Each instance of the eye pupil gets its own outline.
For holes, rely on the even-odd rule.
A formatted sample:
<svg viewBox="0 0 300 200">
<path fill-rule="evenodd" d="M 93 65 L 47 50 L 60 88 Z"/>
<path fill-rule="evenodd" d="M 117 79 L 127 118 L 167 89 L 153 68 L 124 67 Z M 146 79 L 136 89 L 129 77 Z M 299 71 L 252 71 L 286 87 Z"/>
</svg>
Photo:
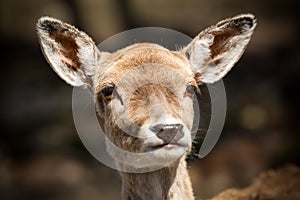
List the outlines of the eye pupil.
<svg viewBox="0 0 300 200">
<path fill-rule="evenodd" d="M 186 92 L 190 94 L 194 94 L 195 92 L 195 87 L 193 85 L 189 85 L 188 87 L 187 85 Z"/>
<path fill-rule="evenodd" d="M 108 87 L 104 88 L 101 92 L 105 98 L 109 100 L 112 99 L 114 90 L 114 87 Z"/>
</svg>

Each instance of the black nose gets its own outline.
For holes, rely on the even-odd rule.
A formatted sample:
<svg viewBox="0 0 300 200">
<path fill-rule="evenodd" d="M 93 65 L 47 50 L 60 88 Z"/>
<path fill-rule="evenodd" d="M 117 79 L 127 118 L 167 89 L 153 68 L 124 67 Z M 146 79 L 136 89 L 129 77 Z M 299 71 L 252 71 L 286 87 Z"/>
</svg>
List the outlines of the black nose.
<svg viewBox="0 0 300 200">
<path fill-rule="evenodd" d="M 158 137 L 163 140 L 164 143 L 167 144 L 171 143 L 175 143 L 184 136 L 183 129 L 183 125 L 181 124 L 158 124 L 156 125 L 151 127 L 150 130 L 156 133 L 157 137 Z"/>
</svg>

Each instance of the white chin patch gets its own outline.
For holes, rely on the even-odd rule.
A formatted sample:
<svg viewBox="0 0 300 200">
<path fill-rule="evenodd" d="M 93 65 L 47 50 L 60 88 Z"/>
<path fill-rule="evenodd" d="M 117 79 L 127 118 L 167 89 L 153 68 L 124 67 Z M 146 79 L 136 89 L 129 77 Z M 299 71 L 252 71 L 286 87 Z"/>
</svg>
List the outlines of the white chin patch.
<svg viewBox="0 0 300 200">
<path fill-rule="evenodd" d="M 116 146 L 106 138 L 106 143 L 109 154 L 113 157 L 116 162 L 116 167 L 119 171 L 135 173 L 142 173 L 157 170 L 168 166 L 173 163 L 179 159 L 183 156 L 185 156 L 188 151 L 188 147 L 186 147 L 175 145 L 168 145 L 152 150 L 145 152 L 137 153 L 126 151 Z"/>
<path fill-rule="evenodd" d="M 157 149 L 151 151 L 152 157 L 152 162 L 149 162 L 148 165 L 150 164 L 154 166 L 159 166 L 163 165 L 164 167 L 167 166 L 177 160 L 183 156 L 187 153 L 188 149 L 189 148 L 185 147 L 170 144 Z"/>
</svg>

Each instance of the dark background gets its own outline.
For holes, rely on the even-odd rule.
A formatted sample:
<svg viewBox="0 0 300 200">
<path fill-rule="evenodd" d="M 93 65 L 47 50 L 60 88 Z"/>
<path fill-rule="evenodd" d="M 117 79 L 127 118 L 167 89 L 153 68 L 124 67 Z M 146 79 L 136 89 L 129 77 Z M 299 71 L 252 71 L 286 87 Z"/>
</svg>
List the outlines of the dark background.
<svg viewBox="0 0 300 200">
<path fill-rule="evenodd" d="M 78 200 L 111 199 L 120 199 L 120 180 L 116 171 L 104 166 L 96 160 L 85 150 L 76 132 L 72 117 L 71 100 L 72 88 L 59 79 L 46 62 L 40 51 L 35 30 L 35 24 L 39 17 L 46 15 L 56 17 L 75 25 L 88 33 L 98 43 L 111 36 L 125 30 L 136 27 L 151 26 L 170 28 L 194 37 L 203 29 L 225 18 L 242 13 L 254 13 L 259 21 L 253 38 L 243 57 L 224 80 L 227 93 L 228 107 L 226 123 L 221 137 L 213 151 L 206 158 L 189 160 L 193 187 L 198 198 L 208 198 L 229 187 L 245 187 L 261 172 L 291 163 L 296 165 L 300 164 L 299 150 L 300 76 L 300 41 L 299 36 L 300 0 L 214 0 L 192 0 L 188 1 L 180 0 L 169 1 L 159 0 L 64 0 L 23 0 L 1 0 L 0 4 L 1 84 L 1 101 L 0 170 L 0 199 L 6 200 L 13 199 L 49 199 L 53 200 L 70 199 Z"/>
</svg>

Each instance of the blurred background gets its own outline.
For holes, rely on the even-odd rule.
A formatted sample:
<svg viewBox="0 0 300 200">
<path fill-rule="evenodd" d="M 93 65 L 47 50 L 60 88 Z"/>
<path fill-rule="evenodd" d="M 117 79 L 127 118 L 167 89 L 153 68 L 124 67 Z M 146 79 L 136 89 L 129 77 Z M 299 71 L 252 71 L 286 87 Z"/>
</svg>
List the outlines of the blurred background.
<svg viewBox="0 0 300 200">
<path fill-rule="evenodd" d="M 42 199 L 61 200 L 69 199 L 80 200 L 107 200 L 120 199 L 121 182 L 116 171 L 103 165 L 93 158 L 84 148 L 77 134 L 73 123 L 71 103 L 72 88 L 63 82 L 51 69 L 44 58 L 39 47 L 35 29 L 35 24 L 39 17 L 46 15 L 56 17 L 75 25 L 86 32 L 98 43 L 113 35 L 125 30 L 137 27 L 153 26 L 174 29 L 193 37 L 206 27 L 216 23 L 222 19 L 242 13 L 254 13 L 259 21 L 253 38 L 244 55 L 224 80 L 228 102 L 226 123 L 220 139 L 211 153 L 203 159 L 193 158 L 189 159 L 192 180 L 197 199 L 208 198 L 229 187 L 241 188 L 250 184 L 253 178 L 262 172 L 289 164 L 300 165 L 299 147 L 300 137 L 299 133 L 300 93 L 300 35 L 300 0 L 242 0 L 191 0 L 187 1 L 181 0 L 166 1 L 162 0 L 31 0 L 0 0 L 0 51 L 2 75 L 1 81 L 0 118 L 1 127 L 0 140 L 0 199 L 5 200 L 19 199 L 28 200 Z"/>
</svg>

